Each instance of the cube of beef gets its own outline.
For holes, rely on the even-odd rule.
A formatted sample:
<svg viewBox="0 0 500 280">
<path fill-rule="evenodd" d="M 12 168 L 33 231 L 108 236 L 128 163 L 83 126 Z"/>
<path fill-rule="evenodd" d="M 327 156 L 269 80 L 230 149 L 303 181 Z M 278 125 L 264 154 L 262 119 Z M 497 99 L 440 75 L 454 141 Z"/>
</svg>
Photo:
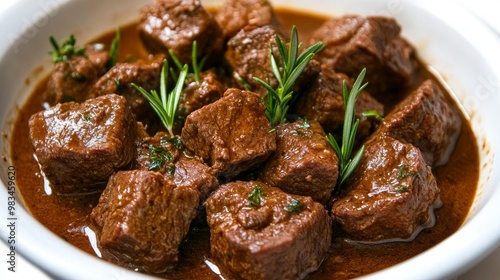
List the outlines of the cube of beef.
<svg viewBox="0 0 500 280">
<path fill-rule="evenodd" d="M 221 29 L 211 14 L 204 9 L 199 0 L 155 0 L 154 2 L 144 7 L 141 11 L 139 26 L 138 26 L 141 38 L 147 49 L 153 53 L 166 53 L 170 50 L 184 63 L 191 63 L 192 43 L 197 40 L 197 52 L 198 58 L 208 55 L 213 58 L 222 52 L 224 45 L 224 41 Z"/>
<path fill-rule="evenodd" d="M 162 273 L 178 261 L 178 248 L 181 242 L 188 232 L 191 221 L 194 219 L 199 202 L 199 195 L 194 189 L 176 186 L 172 181 L 167 179 L 160 173 L 152 171 L 133 170 L 118 172 L 111 177 L 106 188 L 100 197 L 98 205 L 92 210 L 91 217 L 95 224 L 98 242 L 103 258 L 129 268 L 151 273 Z"/>
<path fill-rule="evenodd" d="M 332 207 L 331 212 L 333 218 L 347 234 L 350 239 L 360 241 L 374 241 L 398 239 L 407 239 L 423 228 L 434 226 L 434 217 L 433 210 L 439 203 L 439 190 L 430 168 L 425 162 L 419 149 L 410 144 L 405 144 L 390 137 L 382 136 L 373 138 L 367 143 L 365 152 L 359 165 L 347 183 L 343 192 L 336 200 Z"/>
<path fill-rule="evenodd" d="M 363 68 L 367 67 L 366 81 L 370 82 L 370 91 L 377 98 L 382 98 L 394 89 L 398 89 L 406 84 L 411 78 L 416 66 L 415 51 L 400 35 L 401 28 L 394 19 L 375 16 L 346 16 L 339 18 L 334 18 L 324 23 L 312 36 L 311 43 L 321 41 L 325 43 L 325 48 L 317 55 L 317 59 L 323 64 L 339 73 L 343 73 L 353 78 L 357 77 Z"/>
<path fill-rule="evenodd" d="M 182 130 L 182 138 L 185 146 L 201 158 L 216 171 L 219 176 L 229 179 L 244 171 L 256 167 L 267 159 L 276 148 L 275 134 L 270 133 L 271 127 L 265 115 L 265 107 L 258 95 L 252 92 L 235 89 L 228 89 L 220 100 L 205 106 L 189 115 Z"/>
<path fill-rule="evenodd" d="M 72 102 L 59 104 L 47 110 L 34 114 L 29 120 L 30 138 L 34 147 L 35 153 L 42 170 L 56 192 L 61 193 L 74 193 L 90 191 L 97 187 L 97 183 L 105 183 L 115 171 L 128 167 L 135 155 L 135 141 L 137 126 L 133 115 L 126 103 L 125 98 L 114 94 L 110 94 L 86 101 L 80 104 Z"/>
<path fill-rule="evenodd" d="M 326 132 L 341 136 L 345 113 L 342 84 L 345 79 L 350 90 L 352 83 L 351 79 L 343 74 L 338 73 L 326 67 L 322 67 L 321 73 L 299 97 L 294 109 L 299 116 L 307 117 L 308 120 L 313 120 L 318 121 Z M 364 117 L 362 113 L 366 111 L 373 110 L 377 111 L 380 115 L 384 116 L 384 106 L 376 100 L 368 93 L 368 92 L 364 91 L 358 96 L 356 103 L 355 115 L 360 121 L 356 137 L 359 143 L 372 133 L 378 125 L 378 119 Z"/>
<path fill-rule="evenodd" d="M 200 80 L 198 83 L 194 78 L 188 79 L 187 85 L 183 90 L 179 103 L 178 112 L 185 117 L 194 111 L 204 106 L 214 102 L 222 97 L 225 91 L 228 87 L 225 83 L 225 78 L 222 73 L 217 69 L 213 68 L 200 73 Z"/>
<path fill-rule="evenodd" d="M 106 71 L 106 66 L 109 59 L 109 55 L 107 51 L 103 50 L 102 45 L 88 45 L 83 55 L 73 54 L 64 61 L 55 63 L 52 73 L 48 81 L 45 100 L 52 106 L 58 103 L 71 101 L 82 102 L 91 98 L 90 90 L 99 77 L 103 75 Z"/>
<path fill-rule="evenodd" d="M 118 63 L 113 67 L 92 86 L 92 96 L 95 97 L 104 95 L 114 93 L 124 96 L 135 114 L 139 120 L 145 123 L 149 123 L 154 116 L 154 112 L 151 108 L 147 100 L 143 95 L 130 85 L 134 83 L 148 91 L 155 89 L 159 87 L 162 64 L 165 57 L 164 55 L 157 55 L 148 59 L 127 63 Z"/>
<path fill-rule="evenodd" d="M 101 44 L 97 43 L 99 44 L 87 45 L 85 51 L 85 56 L 93 63 L 96 68 L 99 75 L 100 76 L 106 73 L 108 70 L 109 65 L 110 61 L 110 53 L 109 51 L 105 49 L 105 44 Z"/>
<path fill-rule="evenodd" d="M 226 38 L 230 38 L 234 36 L 247 25 L 257 27 L 268 25 L 272 25 L 279 29 L 282 28 L 278 19 L 270 2 L 266 0 L 226 0 L 224 5 L 217 9 L 215 16 L 215 18 L 219 25 L 221 27 Z"/>
<path fill-rule="evenodd" d="M 204 201 L 209 194 L 218 187 L 218 181 L 214 175 L 214 171 L 209 167 L 203 163 L 203 161 L 185 150 L 181 139 L 175 136 L 173 137 L 164 132 L 159 132 L 152 137 L 145 135 L 139 141 L 138 146 L 137 157 L 134 164 L 134 169 L 155 171 L 160 173 L 174 181 L 177 186 L 188 187 L 196 190 L 200 195 L 200 200 Z"/>
<path fill-rule="evenodd" d="M 279 53 L 276 44 L 275 37 L 276 35 L 286 42 L 288 42 L 287 36 L 279 29 L 274 26 L 266 25 L 267 26 L 256 27 L 248 26 L 240 31 L 228 41 L 228 47 L 225 56 L 225 60 L 229 67 L 233 71 L 232 75 L 235 85 L 240 88 L 249 88 L 263 97 L 267 94 L 267 89 L 254 80 L 254 77 L 270 83 L 271 87 L 277 88 L 278 82 L 273 73 L 269 53 L 271 44 L 273 47 L 273 55 L 280 64 Z M 297 81 L 293 91 L 298 92 L 314 78 L 320 73 L 320 66 L 319 62 L 312 60 Z"/>
<path fill-rule="evenodd" d="M 217 264 L 225 278 L 234 279 L 301 279 L 307 274 L 317 269 L 327 252 L 331 242 L 331 221 L 327 212 L 321 204 L 315 202 L 309 197 L 288 194 L 277 188 L 271 187 L 257 181 L 237 181 L 223 185 L 206 200 L 207 219 L 210 229 L 210 246 L 211 256 Z"/>
<path fill-rule="evenodd" d="M 446 98 L 438 85 L 430 79 L 424 82 L 404 100 L 396 106 L 390 114 L 383 121 L 378 132 L 386 134 L 403 142 L 412 144 L 421 150 L 424 158 L 427 164 L 432 166 L 445 164 L 448 160 L 449 156 L 454 149 L 461 127 L 461 118 L 456 110 Z"/>
<path fill-rule="evenodd" d="M 310 196 L 316 201 L 326 205 L 329 201 L 332 192 L 337 182 L 338 176 L 338 157 L 327 141 L 323 130 L 319 123 L 315 121 L 304 122 L 303 120 L 299 120 L 293 123 L 287 123 L 276 126 L 277 140 L 277 147 L 276 151 L 266 163 L 260 172 L 259 180 L 264 182 L 272 186 L 277 187 L 288 193 L 306 196 Z"/>
<path fill-rule="evenodd" d="M 274 88 L 278 85 L 278 81 L 274 76 L 269 58 L 270 44 L 274 45 L 273 50 L 275 57 L 279 56 L 278 50 L 275 46 L 275 35 L 278 35 L 280 38 L 285 39 L 284 33 L 273 26 L 267 25 L 260 27 L 248 27 L 240 31 L 228 41 L 227 48 L 225 55 L 225 59 L 233 72 L 232 76 L 238 84 L 240 88 L 250 87 L 252 91 L 257 93 L 263 97 L 267 91 L 264 87 L 254 80 L 254 77 L 259 78 L 264 81 L 269 81 L 270 85 Z"/>
<path fill-rule="evenodd" d="M 213 174 L 213 170 L 205 164 L 196 158 L 192 158 L 183 156 L 179 158 L 175 165 L 174 181 L 177 186 L 184 187 L 189 187 L 195 189 L 199 192 L 200 196 L 200 201 L 203 202 L 207 199 L 210 194 L 219 187 L 219 183 L 217 179 Z"/>
</svg>

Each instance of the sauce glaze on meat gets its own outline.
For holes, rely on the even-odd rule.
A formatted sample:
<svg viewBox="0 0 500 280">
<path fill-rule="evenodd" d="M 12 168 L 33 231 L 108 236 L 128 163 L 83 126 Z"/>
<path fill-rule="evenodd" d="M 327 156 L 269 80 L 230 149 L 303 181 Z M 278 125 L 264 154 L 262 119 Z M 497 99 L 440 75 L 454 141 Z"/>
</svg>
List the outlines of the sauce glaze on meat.
<svg viewBox="0 0 500 280">
<path fill-rule="evenodd" d="M 225 274 L 269 279 L 284 269 L 290 278 L 301 277 L 309 272 L 307 279 L 343 279 L 357 277 L 397 264 L 430 248 L 456 231 L 467 215 L 474 196 L 479 172 L 477 146 L 469 124 L 437 81 L 416 58 L 412 47 L 399 36 L 399 28 L 393 20 L 352 16 L 331 20 L 321 17 L 282 9 L 274 10 L 260 1 L 248 1 L 248 7 L 235 0 L 214 14 L 217 21 L 226 23 L 220 30 L 211 16 L 196 8 L 191 11 L 200 16 L 202 29 L 212 30 L 198 36 L 211 56 L 221 55 L 222 43 L 207 44 L 207 36 L 218 36 L 229 41 L 225 68 L 220 68 L 215 59 L 208 62 L 211 69 L 203 73 L 207 80 L 217 80 L 206 93 L 196 89 L 187 91 L 182 106 L 191 114 L 181 135 L 187 141 L 181 151 L 164 141 L 168 135 L 156 134 L 155 116 L 144 110 L 144 100 L 130 89 L 112 82 L 116 77 L 156 88 L 163 48 L 173 48 L 181 55 L 186 42 L 166 46 L 144 31 L 144 21 L 123 27 L 119 63 L 105 74 L 102 64 L 110 58 L 91 49 L 88 56 L 61 67 L 54 73 L 64 73 L 68 69 L 89 69 L 89 84 L 71 88 L 70 98 L 82 102 L 90 97 L 97 97 L 81 104 L 62 103 L 31 120 L 48 123 L 55 117 L 46 114 L 67 110 L 78 113 L 66 116 L 62 123 L 83 123 L 95 115 L 103 116 L 116 115 L 121 124 L 117 129 L 101 129 L 98 133 L 124 145 L 109 147 L 96 146 L 90 154 L 67 143 L 46 143 L 47 136 L 31 134 L 36 147 L 49 156 L 37 160 L 57 171 L 45 174 L 51 181 L 60 183 L 52 186 L 57 194 L 46 195 L 38 164 L 33 158 L 28 121 L 47 102 L 53 105 L 64 100 L 68 85 L 61 82 L 65 75 L 53 75 L 42 81 L 20 112 L 12 137 L 17 142 L 12 147 L 13 162 L 19 171 L 18 183 L 26 206 L 37 219 L 57 235 L 90 254 L 95 254 L 85 233 L 89 227 L 100 236 L 106 260 L 173 279 L 218 279 L 205 262 L 210 261 L 221 264 Z M 302 120 L 278 127 L 276 136 L 280 139 L 269 138 L 269 128 L 264 121 L 257 126 L 263 132 L 258 136 L 248 134 L 261 140 L 249 152 L 246 143 L 228 152 L 224 142 L 216 141 L 200 142 L 196 139 L 230 138 L 234 131 L 226 127 L 247 116 L 253 123 L 261 123 L 259 98 L 265 92 L 254 84 L 256 94 L 238 89 L 223 92 L 230 87 L 241 87 L 234 75 L 249 78 L 256 72 L 268 78 L 267 67 L 255 68 L 247 62 L 264 58 L 240 55 L 241 44 L 257 34 L 285 34 L 292 24 L 297 25 L 303 42 L 322 38 L 328 47 L 309 68 L 296 90 L 304 92 L 291 110 L 310 119 L 312 128 L 304 131 Z M 355 78 L 356 73 L 348 62 L 357 59 L 355 63 L 372 69 L 367 79 L 375 88 L 362 94 L 358 102 L 362 108 L 373 108 L 387 115 L 387 121 L 380 126 L 371 119 L 362 119 L 360 126 L 360 142 L 367 138 L 367 152 L 361 166 L 368 166 L 376 159 L 385 157 L 378 151 L 385 150 L 401 156 L 399 161 L 388 160 L 381 170 L 393 169 L 393 174 L 378 181 L 363 176 L 377 176 L 377 169 L 360 168 L 349 183 L 346 191 L 330 200 L 324 189 L 307 194 L 308 184 L 293 184 L 294 180 L 278 174 L 282 168 L 297 177 L 316 178 L 330 189 L 336 183 L 320 176 L 337 168 L 334 158 L 321 161 L 306 157 L 305 165 L 294 161 L 315 150 L 327 149 L 323 129 L 333 133 L 342 123 L 342 98 L 335 95 L 342 80 Z M 244 242 L 231 245 L 236 237 L 259 229 L 287 231 L 293 240 L 309 240 L 314 246 L 305 243 L 288 248 L 289 243 L 270 234 L 247 236 L 257 243 L 284 243 L 249 252 L 237 246 L 253 246 Z M 375 203 L 374 213 L 348 211 L 353 196 L 382 192 L 371 183 L 385 181 L 378 185 L 393 186 L 386 204 Z M 151 145 L 171 151 L 172 158 L 161 173 L 147 172 L 150 158 L 139 156 L 133 160 L 130 154 L 142 155 Z M 258 184 L 268 196 L 263 199 L 284 206 L 277 210 L 244 206 L 247 196 Z M 65 176 L 80 167 L 51 156 L 54 149 L 89 164 L 88 173 L 82 172 L 77 179 Z M 227 221 L 241 226 L 233 235 L 213 235 L 227 231 L 219 215 L 222 201 L 235 212 L 227 216 Z M 347 240 L 373 241 L 411 236 L 419 226 L 425 226 L 412 242 L 394 242 L 366 245 Z M 307 252 L 309 263 L 299 263 L 303 268 L 288 269 L 277 256 L 293 257 Z M 257 25 L 239 32 L 243 26 L 223 14 L 246 10 L 245 18 Z M 350 45 L 367 35 L 380 36 L 379 45 L 363 45 L 354 48 L 363 53 L 354 53 Z M 282 209 L 295 199 L 303 199 L 304 209 L 297 217 Z M 150 189 L 137 191 L 145 197 L 125 196 L 115 199 L 122 189 L 132 190 L 140 184 L 149 184 Z M 112 112 L 89 109 L 99 102 L 116 102 Z M 418 134 L 410 124 L 420 124 L 428 129 L 420 137 L 409 139 L 409 135 Z M 169 243 L 149 242 L 158 238 L 157 230 L 169 233 Z M 339 22 L 348 22 L 332 37 L 322 37 Z M 142 11 L 142 19 L 149 19 L 158 12 L 152 5 Z M 147 129 L 131 124 L 131 113 L 147 125 Z M 114 34 L 107 34 L 94 41 L 109 45 Z M 163 1 L 162 9 L 182 13 L 178 7 L 166 5 L 172 1 Z M 286 154 L 295 147 L 308 147 L 304 154 Z M 71 195 L 77 183 L 84 181 L 82 194 Z M 402 214 L 387 212 L 383 208 L 412 210 Z M 425 211 L 440 200 L 443 205 L 432 213 Z M 126 224 L 130 230 L 117 232 L 116 224 Z M 214 250 L 214 246 L 230 252 L 235 259 Z M 248 111 L 238 111 L 232 104 L 244 104 Z M 454 150 L 449 154 L 447 143 L 456 139 Z M 436 224 L 429 228 L 429 214 L 435 215 Z M 376 216 L 375 221 L 366 222 L 360 215 Z M 69 140 L 80 137 L 79 131 L 69 132 Z M 316 100 L 325 100 L 321 107 L 310 107 Z M 217 110 L 223 110 L 227 119 L 218 119 Z M 174 231 L 159 221 L 177 225 Z M 268 42 L 257 42 L 265 48 L 268 55 Z M 101 191 L 110 175 L 110 179 L 102 197 Z M 309 142 L 302 140 L 303 135 L 312 135 Z M 349 41 L 345 34 L 358 34 Z M 141 232 L 146 224 L 152 231 Z M 331 158 L 331 149 L 322 158 Z M 261 264 L 262 258 L 274 264 Z M 150 52 L 159 53 L 151 57 L 144 55 Z M 187 6 L 198 2 L 185 0 Z M 440 128 L 426 127 L 430 122 Z M 284 157 L 272 157 L 275 151 Z M 294 220 L 304 221 L 293 227 Z M 333 220 L 324 214 L 332 212 Z M 131 56 L 139 60 L 130 63 Z M 365 205 L 374 203 L 368 198 Z M 403 166 L 406 175 L 400 175 Z M 254 170 L 264 164 L 264 169 Z M 300 195 L 312 196 L 315 200 Z"/>
</svg>

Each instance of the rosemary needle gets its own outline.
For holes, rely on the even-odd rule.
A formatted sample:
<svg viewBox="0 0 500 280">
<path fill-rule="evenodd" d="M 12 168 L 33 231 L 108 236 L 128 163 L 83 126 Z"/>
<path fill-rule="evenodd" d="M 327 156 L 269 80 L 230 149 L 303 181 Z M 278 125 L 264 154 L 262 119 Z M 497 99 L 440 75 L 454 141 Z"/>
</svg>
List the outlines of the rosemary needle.
<svg viewBox="0 0 500 280">
<path fill-rule="evenodd" d="M 273 127 L 286 121 L 285 116 L 288 109 L 288 104 L 292 98 L 293 91 L 292 90 L 297 80 L 305 69 L 315 54 L 321 50 L 324 46 L 323 42 L 319 42 L 311 46 L 299 55 L 298 52 L 301 46 L 299 41 L 297 28 L 293 25 L 291 35 L 291 39 L 287 49 L 287 44 L 277 35 L 274 36 L 279 53 L 279 57 L 281 64 L 281 72 L 278 62 L 273 53 L 273 48 L 271 44 L 270 49 L 270 59 L 272 71 L 279 83 L 277 88 L 273 89 L 270 84 L 256 77 L 253 78 L 268 90 L 265 100 L 266 110 L 266 115 L 268 119 Z"/>
<path fill-rule="evenodd" d="M 358 76 L 350 92 L 349 92 L 345 79 L 343 82 L 343 90 L 344 106 L 345 110 L 344 119 L 342 139 L 342 146 L 340 147 L 331 133 L 326 136 L 328 141 L 335 151 L 339 159 L 339 172 L 340 178 L 335 189 L 336 194 L 340 193 L 342 187 L 354 171 L 359 164 L 364 153 L 365 147 L 364 145 L 359 149 L 355 156 L 351 159 L 351 154 L 353 149 L 358 126 L 359 124 L 359 119 L 355 119 L 355 103 L 360 93 L 364 90 L 368 83 L 361 85 L 366 73 L 366 68 L 364 68 Z"/>
<path fill-rule="evenodd" d="M 184 85 L 188 70 L 188 66 L 184 65 L 180 73 L 175 86 L 169 94 L 167 91 L 168 60 L 164 60 L 161 72 L 160 87 L 160 96 L 155 90 L 147 91 L 143 88 L 133 83 L 131 85 L 141 93 L 149 102 L 152 107 L 158 115 L 168 132 L 173 136 L 173 126 L 178 105 L 182 90 Z"/>
</svg>

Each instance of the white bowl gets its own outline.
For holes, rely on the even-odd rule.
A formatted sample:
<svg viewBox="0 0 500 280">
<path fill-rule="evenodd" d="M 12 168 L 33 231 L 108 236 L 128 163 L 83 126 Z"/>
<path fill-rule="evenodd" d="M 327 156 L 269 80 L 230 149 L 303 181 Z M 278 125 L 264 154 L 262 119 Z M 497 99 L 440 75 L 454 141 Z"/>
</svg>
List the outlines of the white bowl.
<svg viewBox="0 0 500 280">
<path fill-rule="evenodd" d="M 276 0 L 275 4 L 323 14 L 338 15 L 346 13 L 369 14 L 380 14 L 395 17 L 403 28 L 403 34 L 418 50 L 420 57 L 435 68 L 444 78 L 469 116 L 479 144 L 481 171 L 479 187 L 474 204 L 463 226 L 454 234 L 436 246 L 409 260 L 365 277 L 367 279 L 441 279 L 455 276 L 465 271 L 485 257 L 500 243 L 500 224 L 497 217 L 500 212 L 500 168 L 493 155 L 500 154 L 500 131 L 496 122 L 500 105 L 500 64 L 497 59 L 500 41 L 496 34 L 476 18 L 451 1 L 361 0 L 356 1 L 348 0 L 327 1 L 319 0 Z M 68 0 L 54 0 L 42 1 L 20 0 L 0 14 L 0 72 L 0 101 L 0 124 L 5 135 L 9 136 L 17 110 L 25 101 L 39 79 L 47 75 L 51 68 L 50 58 L 47 54 L 50 48 L 47 39 L 51 34 L 60 39 L 72 33 L 83 43 L 107 31 L 114 30 L 117 26 L 137 19 L 139 8 L 153 0 L 129 0 L 113 1 L 91 0 L 84 1 Z M 56 277 L 66 279 L 149 279 L 150 277 L 129 271 L 100 260 L 77 249 L 50 232 L 34 219 L 18 202 L 16 209 L 17 224 L 16 251 L 45 271 Z M 10 162 L 2 160 L 0 164 L 1 183 L 0 190 L 0 232 L 2 240 L 7 241 L 9 229 L 4 225 L 7 221 L 7 170 Z M 0 137 L 0 152 L 9 159 L 8 137 Z M 213 0 L 203 2 L 210 5 L 222 2 Z"/>
</svg>

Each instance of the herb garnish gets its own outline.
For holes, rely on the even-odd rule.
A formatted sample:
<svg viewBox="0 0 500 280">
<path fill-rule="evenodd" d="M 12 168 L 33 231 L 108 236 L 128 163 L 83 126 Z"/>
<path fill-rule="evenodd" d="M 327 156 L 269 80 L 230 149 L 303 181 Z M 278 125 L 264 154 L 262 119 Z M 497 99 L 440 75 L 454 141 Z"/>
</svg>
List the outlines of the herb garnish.
<svg viewBox="0 0 500 280">
<path fill-rule="evenodd" d="M 206 54 L 203 58 L 202 58 L 200 62 L 198 62 L 197 57 L 197 41 L 195 40 L 192 44 L 192 51 L 191 55 L 192 59 L 191 64 L 191 68 L 188 72 L 192 73 L 197 84 L 199 84 L 201 79 L 200 76 L 200 72 L 201 72 L 206 61 L 208 57 Z M 179 59 L 175 54 L 174 52 L 169 49 L 168 51 L 170 56 L 172 60 L 180 71 L 183 67 Z M 170 69 L 171 73 L 171 74 L 175 76 L 175 74 L 172 69 Z"/>
<path fill-rule="evenodd" d="M 161 168 L 165 162 L 170 161 L 174 158 L 173 157 L 172 154 L 167 151 L 164 147 L 151 144 L 149 146 L 149 150 L 150 156 L 149 158 L 151 162 L 149 168 L 148 166 L 148 170 L 157 170 Z"/>
<path fill-rule="evenodd" d="M 370 110 L 362 112 L 362 116 L 365 117 L 372 117 L 379 121 L 383 121 L 384 117 L 383 119 L 382 115 L 375 110 Z"/>
<path fill-rule="evenodd" d="M 397 179 L 399 180 L 404 179 L 404 178 L 409 176 L 414 177 L 419 176 L 420 174 L 416 172 L 411 172 L 406 169 L 406 166 L 403 165 L 399 171 L 398 176 L 397 174 Z"/>
<path fill-rule="evenodd" d="M 293 129 L 292 134 L 297 135 L 301 137 L 305 137 L 306 136 L 305 133 L 302 132 L 298 130 L 294 130 Z"/>
<path fill-rule="evenodd" d="M 174 135 L 173 130 L 173 126 L 178 105 L 182 89 L 184 85 L 186 76 L 187 76 L 188 66 L 184 65 L 178 78 L 175 86 L 170 93 L 167 93 L 168 66 L 168 62 L 164 60 L 161 72 L 160 87 L 160 97 L 155 90 L 147 91 L 141 87 L 133 83 L 131 85 L 141 93 L 148 101 L 160 118 L 163 124 L 170 134 L 170 135 Z"/>
<path fill-rule="evenodd" d="M 303 118 L 302 121 L 302 127 L 305 128 L 310 128 L 310 124 L 307 119 L 308 118 Z"/>
<path fill-rule="evenodd" d="M 355 156 L 351 159 L 351 154 L 353 149 L 357 130 L 359 123 L 359 119 L 355 119 L 355 105 L 358 95 L 364 90 L 368 83 L 361 85 L 366 73 L 366 67 L 360 73 L 349 93 L 347 86 L 347 82 L 343 80 L 343 95 L 345 112 L 344 119 L 342 139 L 342 145 L 341 149 L 333 136 L 330 132 L 327 136 L 328 141 L 335 151 L 340 161 L 339 168 L 340 178 L 335 189 L 336 194 L 340 193 L 341 188 L 351 175 L 359 164 L 365 149 L 364 145 L 359 149 Z"/>
<path fill-rule="evenodd" d="M 107 66 L 108 70 L 112 68 L 116 64 L 117 60 L 118 52 L 119 47 L 121 38 L 120 31 L 120 29 L 118 28 L 115 34 L 115 36 L 111 44 L 110 49 L 110 59 Z"/>
<path fill-rule="evenodd" d="M 285 206 L 285 210 L 294 214 L 298 214 L 301 212 L 303 205 L 303 204 L 300 200 L 296 199 L 293 199 L 289 205 Z"/>
<path fill-rule="evenodd" d="M 282 71 L 280 71 L 277 61 L 273 53 L 273 48 L 271 44 L 269 53 L 272 71 L 279 84 L 277 89 L 273 89 L 270 84 L 256 77 L 253 78 L 268 90 L 265 101 L 266 109 L 266 115 L 268 119 L 273 127 L 281 123 L 285 122 L 285 115 L 288 109 L 288 104 L 292 98 L 292 88 L 315 54 L 321 50 L 324 46 L 323 42 L 319 42 L 306 49 L 299 57 L 298 52 L 302 45 L 299 41 L 297 28 L 293 25 L 291 35 L 291 40 L 287 48 L 286 43 L 282 41 L 278 35 L 275 35 L 276 46 L 278 48 Z"/>
<path fill-rule="evenodd" d="M 253 190 L 247 198 L 248 203 L 249 201 L 250 206 L 256 207 L 260 207 L 261 203 L 261 198 L 264 194 L 262 191 L 261 187 L 260 185 L 256 185 Z"/>
<path fill-rule="evenodd" d="M 395 189 L 395 190 L 400 193 L 408 192 L 409 189 L 408 186 L 403 185 L 398 187 Z"/>
<path fill-rule="evenodd" d="M 166 167 L 167 169 L 167 174 L 170 175 L 174 175 L 176 168 L 176 166 L 174 165 L 170 165 Z"/>
<path fill-rule="evenodd" d="M 253 89 L 253 87 L 244 79 L 240 76 L 238 75 L 236 79 L 242 84 L 245 89 L 245 90 L 252 91 Z"/>
<path fill-rule="evenodd" d="M 182 148 L 182 141 L 179 137 L 175 136 L 170 136 L 172 137 L 161 137 L 160 142 L 161 144 L 170 143 L 178 150 Z"/>
<path fill-rule="evenodd" d="M 90 121 L 91 119 L 91 117 L 87 114 L 81 114 L 83 120 L 86 121 Z"/>
<path fill-rule="evenodd" d="M 63 41 L 62 45 L 60 47 L 59 45 L 53 36 L 48 37 L 54 49 L 51 53 L 52 57 L 52 61 L 55 63 L 60 62 L 67 61 L 71 55 L 78 55 L 83 56 L 85 52 L 85 47 L 75 48 L 76 40 L 72 33 L 67 40 Z"/>
</svg>

